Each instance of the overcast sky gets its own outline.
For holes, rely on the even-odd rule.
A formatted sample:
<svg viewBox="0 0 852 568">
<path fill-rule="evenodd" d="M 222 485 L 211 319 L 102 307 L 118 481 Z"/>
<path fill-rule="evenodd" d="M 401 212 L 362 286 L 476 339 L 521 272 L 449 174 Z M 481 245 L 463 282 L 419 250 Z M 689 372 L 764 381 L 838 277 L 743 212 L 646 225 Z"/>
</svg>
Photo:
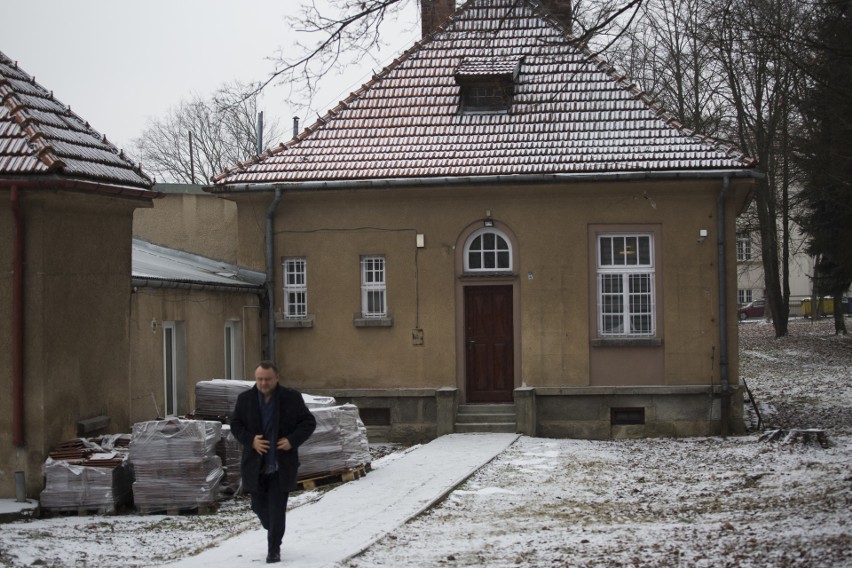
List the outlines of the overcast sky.
<svg viewBox="0 0 852 568">
<path fill-rule="evenodd" d="M 275 66 L 269 59 L 282 49 L 292 54 L 294 34 L 288 27 L 284 16 L 296 14 L 301 0 L 146 0 L 139 2 L 115 0 L 5 0 L 2 7 L 3 19 L 0 49 L 62 102 L 121 148 L 131 149 L 131 141 L 139 136 L 149 118 L 160 118 L 183 99 L 189 99 L 194 93 L 207 97 L 226 81 L 250 82 L 266 79 Z M 409 21 L 400 22 L 384 36 L 392 44 L 377 55 L 381 66 L 368 59 L 342 76 L 328 76 L 313 105 L 318 112 L 328 110 L 419 38 L 416 2 L 409 1 L 405 14 Z M 285 88 L 279 87 L 266 91 L 261 104 L 266 119 L 278 117 L 283 132 L 289 132 L 294 114 L 283 100 Z M 303 127 L 315 120 L 316 113 L 301 117 Z"/>
</svg>

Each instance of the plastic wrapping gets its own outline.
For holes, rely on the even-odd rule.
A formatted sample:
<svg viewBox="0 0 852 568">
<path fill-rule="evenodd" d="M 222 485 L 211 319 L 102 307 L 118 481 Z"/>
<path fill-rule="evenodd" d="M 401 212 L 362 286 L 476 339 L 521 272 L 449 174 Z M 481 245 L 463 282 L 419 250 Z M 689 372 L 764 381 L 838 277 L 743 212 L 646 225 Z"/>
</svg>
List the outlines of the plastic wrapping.
<svg viewBox="0 0 852 568">
<path fill-rule="evenodd" d="M 139 510 L 148 511 L 203 507 L 214 504 L 218 496 L 219 486 L 224 475 L 221 459 L 216 454 L 216 447 L 222 436 L 222 424 L 216 421 L 170 419 L 165 420 L 144 422 L 134 424 L 130 448 L 130 456 L 136 479 L 133 485 L 134 503 Z"/>
<path fill-rule="evenodd" d="M 232 434 L 229 425 L 222 425 L 222 436 L 216 448 L 216 454 L 220 457 L 225 473 L 223 479 L 223 486 L 225 490 L 235 492 L 240 485 L 241 465 L 242 446 L 238 440 Z"/>
<path fill-rule="evenodd" d="M 199 417 L 213 417 L 225 418 L 229 416 L 233 410 L 237 397 L 243 392 L 251 388 L 256 382 L 250 381 L 217 379 L 196 382 L 195 393 L 195 415 Z"/>
<path fill-rule="evenodd" d="M 318 424 L 313 434 L 299 449 L 300 466 L 298 475 L 300 479 L 337 474 L 368 465 L 371 461 L 365 426 L 360 419 L 357 406 L 350 404 L 340 406 L 315 408 L 310 409 Z"/>
<path fill-rule="evenodd" d="M 251 388 L 256 382 L 250 381 L 217 379 L 196 382 L 195 392 L 196 402 L 195 416 L 201 418 L 214 418 L 227 419 L 233 411 L 237 398 L 242 392 Z M 302 393 L 303 399 L 308 408 L 318 408 L 336 406 L 336 401 L 333 397 L 315 396 Z"/>
<path fill-rule="evenodd" d="M 130 503 L 133 477 L 125 454 L 110 452 L 104 453 L 92 454 L 92 458 L 103 462 L 109 459 L 118 459 L 119 463 L 113 467 L 83 465 L 87 462 L 76 464 L 62 460 L 55 460 L 49 457 L 44 464 L 45 487 L 40 496 L 40 506 L 47 511 L 61 511 L 96 510 L 102 513 L 113 513 L 119 508 Z"/>
</svg>

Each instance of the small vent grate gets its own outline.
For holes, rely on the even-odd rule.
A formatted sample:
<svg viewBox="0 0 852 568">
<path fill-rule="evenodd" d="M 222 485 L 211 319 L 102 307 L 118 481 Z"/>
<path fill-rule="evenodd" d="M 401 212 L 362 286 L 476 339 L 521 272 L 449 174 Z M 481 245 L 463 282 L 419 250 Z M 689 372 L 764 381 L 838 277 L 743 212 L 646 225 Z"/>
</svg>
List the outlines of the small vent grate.
<svg viewBox="0 0 852 568">
<path fill-rule="evenodd" d="M 359 414 L 361 419 L 365 426 L 388 426 L 391 424 L 390 417 L 390 408 L 359 408 Z"/>
<path fill-rule="evenodd" d="M 611 408 L 611 425 L 645 425 L 645 407 L 624 407 L 622 408 Z"/>
</svg>

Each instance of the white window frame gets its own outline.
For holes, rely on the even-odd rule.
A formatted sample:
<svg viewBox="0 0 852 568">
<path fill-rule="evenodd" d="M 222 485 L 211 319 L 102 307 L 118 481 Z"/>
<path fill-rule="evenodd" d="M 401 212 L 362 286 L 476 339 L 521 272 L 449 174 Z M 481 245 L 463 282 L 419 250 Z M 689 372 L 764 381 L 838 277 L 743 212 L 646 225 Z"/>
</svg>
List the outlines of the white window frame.
<svg viewBox="0 0 852 568">
<path fill-rule="evenodd" d="M 511 243 L 503 232 L 492 227 L 486 227 L 476 231 L 469 236 L 464 246 L 464 270 L 468 272 L 481 273 L 497 272 L 504 273 L 513 271 L 513 257 Z M 486 242 L 491 234 L 494 238 L 493 246 Z M 476 262 L 470 263 L 473 258 Z M 476 243 L 476 248 L 472 248 Z"/>
<path fill-rule="evenodd" d="M 740 262 L 750 261 L 753 257 L 751 235 L 746 233 L 741 233 L 737 235 L 736 242 L 736 247 L 737 261 Z"/>
<path fill-rule="evenodd" d="M 642 338 L 655 337 L 657 328 L 654 244 L 654 234 L 645 232 L 605 233 L 596 235 L 597 297 L 597 315 L 598 333 L 600 337 L 630 337 Z"/>
<path fill-rule="evenodd" d="M 738 289 L 738 303 L 740 306 L 744 305 L 753 301 L 754 297 L 753 290 L 751 289 Z"/>
<path fill-rule="evenodd" d="M 184 352 L 184 323 L 179 321 L 162 321 L 163 335 L 164 409 L 164 416 L 177 416 L 184 412 L 185 401 Z"/>
<path fill-rule="evenodd" d="M 360 258 L 361 288 L 361 317 L 366 319 L 377 318 L 384 318 L 388 317 L 387 300 L 387 263 L 384 255 L 367 255 Z"/>
<path fill-rule="evenodd" d="M 308 317 L 307 306 L 307 263 L 305 257 L 284 257 L 283 262 L 284 296 L 284 315 L 285 319 L 304 319 Z"/>
<path fill-rule="evenodd" d="M 225 321 L 224 332 L 225 375 L 225 379 L 234 380 L 243 380 L 243 348 L 242 341 L 241 322 L 237 320 Z"/>
</svg>

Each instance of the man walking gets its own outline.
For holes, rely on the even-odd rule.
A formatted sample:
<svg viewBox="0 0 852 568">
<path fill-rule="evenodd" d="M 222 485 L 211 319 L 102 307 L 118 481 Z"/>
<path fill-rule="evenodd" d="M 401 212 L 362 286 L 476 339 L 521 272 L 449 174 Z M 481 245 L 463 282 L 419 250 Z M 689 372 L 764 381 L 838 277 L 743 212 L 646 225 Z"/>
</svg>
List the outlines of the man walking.
<svg viewBox="0 0 852 568">
<path fill-rule="evenodd" d="M 298 447 L 308 439 L 316 427 L 316 420 L 305 404 L 300 392 L 279 385 L 279 371 L 272 361 L 261 361 L 255 369 L 255 386 L 238 396 L 231 418 L 231 432 L 242 445 L 241 472 L 243 490 L 251 494 L 251 506 L 267 533 L 268 541 L 267 563 L 280 562 L 280 546 L 285 532 L 286 510 L 289 492 L 296 489 L 297 473 L 299 464 Z"/>
</svg>

